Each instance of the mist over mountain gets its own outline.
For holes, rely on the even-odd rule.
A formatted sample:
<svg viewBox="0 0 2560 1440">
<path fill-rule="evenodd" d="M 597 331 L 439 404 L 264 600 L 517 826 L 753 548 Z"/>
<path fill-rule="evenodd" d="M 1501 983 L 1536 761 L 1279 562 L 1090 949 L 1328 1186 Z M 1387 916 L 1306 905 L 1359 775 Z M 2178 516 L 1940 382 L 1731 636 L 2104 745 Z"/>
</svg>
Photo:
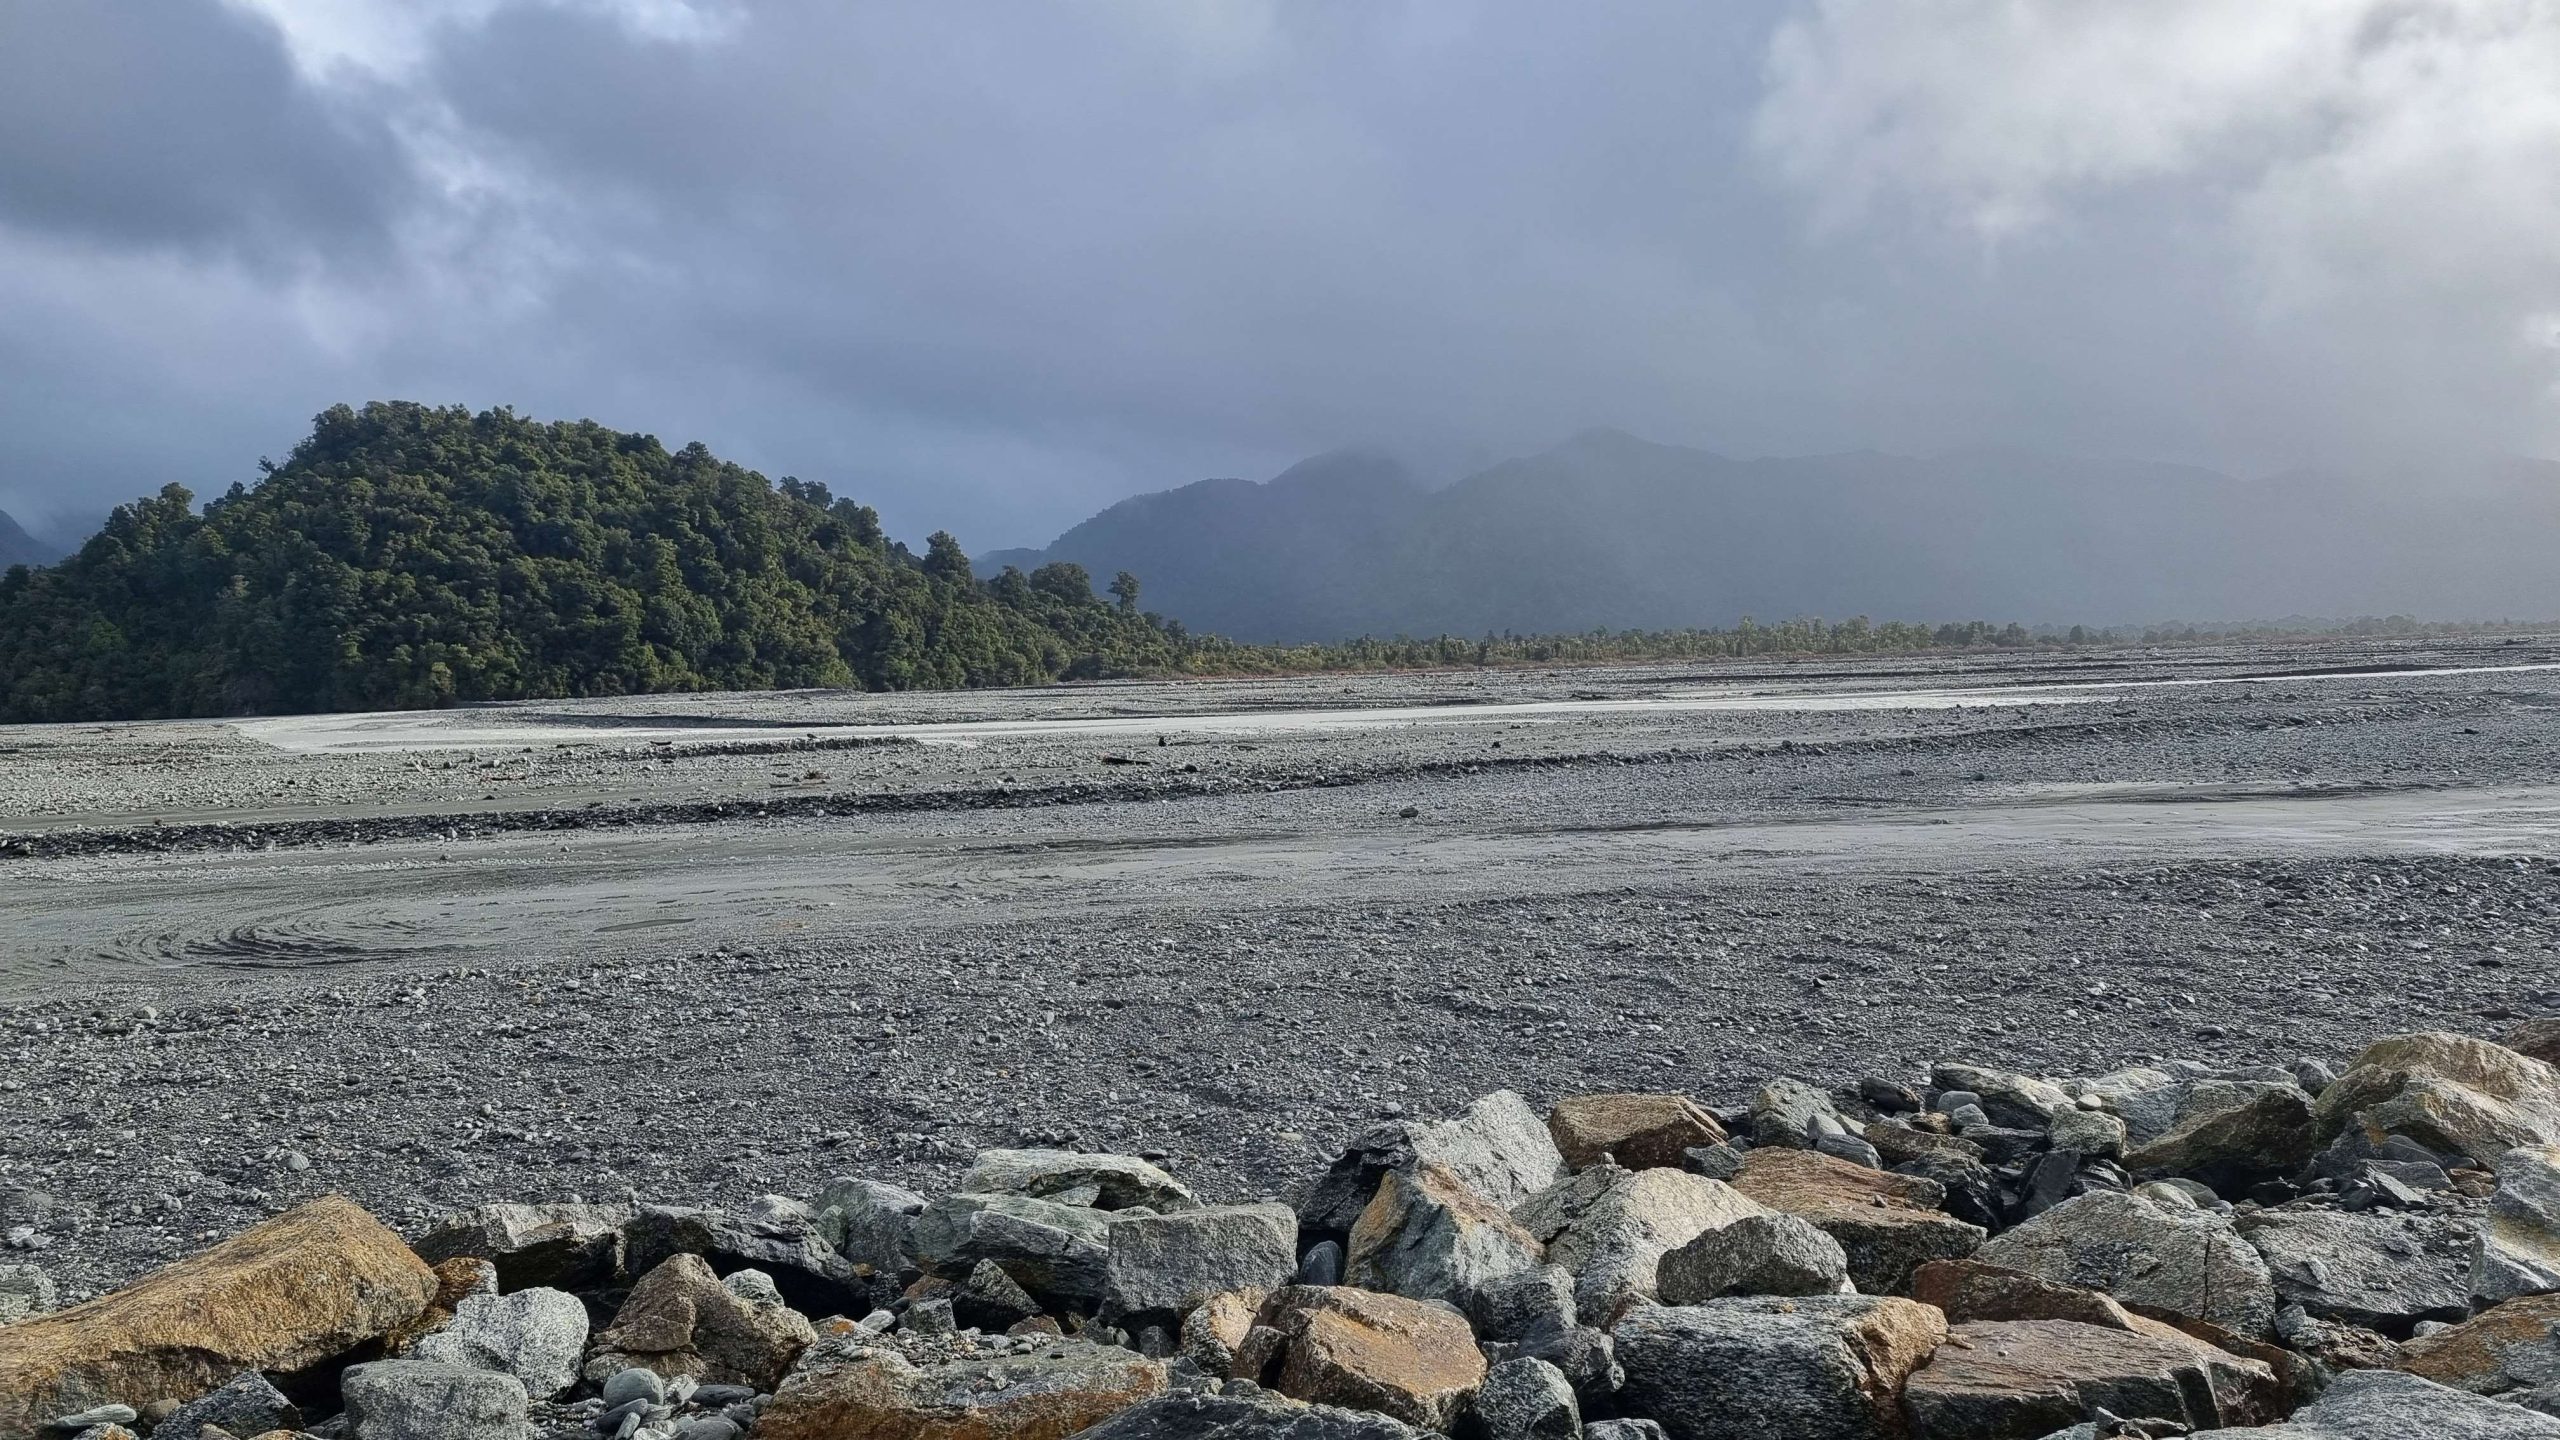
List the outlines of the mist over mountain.
<svg viewBox="0 0 2560 1440">
<path fill-rule="evenodd" d="M 0 571 L 15 565 L 49 565 L 62 558 L 73 546 L 52 539 L 42 538 L 30 532 L 6 512 L 0 510 Z"/>
<path fill-rule="evenodd" d="M 1430 491 L 1388 457 L 1357 451 L 1316 456 L 1263 483 L 1211 480 L 1114 504 L 1038 551 L 990 552 L 988 571 L 1071 560 L 1102 578 L 1124 569 L 1141 577 L 1146 608 L 1243 641 L 1299 641 L 1377 635 L 1707 626 L 1808 615 L 1938 620 L 1975 617 L 2097 624 L 2399 613 L 2449 619 L 2560 614 L 2560 463 L 2509 457 L 2439 463 L 2420 472 L 2350 476 L 2305 469 L 2250 481 L 2201 468 L 1982 449 L 1921 458 L 1869 452 L 1746 460 L 1597 430 Z"/>
</svg>

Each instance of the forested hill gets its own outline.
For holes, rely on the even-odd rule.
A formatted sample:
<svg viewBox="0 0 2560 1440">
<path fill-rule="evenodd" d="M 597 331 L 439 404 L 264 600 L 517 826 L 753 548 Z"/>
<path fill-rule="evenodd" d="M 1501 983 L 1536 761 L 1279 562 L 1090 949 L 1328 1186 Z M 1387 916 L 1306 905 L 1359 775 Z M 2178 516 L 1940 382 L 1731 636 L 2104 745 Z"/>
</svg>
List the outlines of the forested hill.
<svg viewBox="0 0 2560 1440">
<path fill-rule="evenodd" d="M 539 423 L 510 413 L 394 403 L 330 409 L 282 465 L 196 510 L 182 487 L 125 506 L 77 553 L 52 569 L 11 569 L 0 581 L 0 721 L 166 717 L 430 706 L 457 701 L 703 689 L 841 686 L 893 689 L 1012 684 L 1167 667 L 1184 644 L 1178 629 L 1096 596 L 1084 571 L 1064 565 L 977 581 L 955 541 L 937 533 L 921 557 L 883 535 L 873 510 L 791 479 L 776 485 L 695 445 L 670 453 L 656 439 L 587 423 Z"/>
</svg>

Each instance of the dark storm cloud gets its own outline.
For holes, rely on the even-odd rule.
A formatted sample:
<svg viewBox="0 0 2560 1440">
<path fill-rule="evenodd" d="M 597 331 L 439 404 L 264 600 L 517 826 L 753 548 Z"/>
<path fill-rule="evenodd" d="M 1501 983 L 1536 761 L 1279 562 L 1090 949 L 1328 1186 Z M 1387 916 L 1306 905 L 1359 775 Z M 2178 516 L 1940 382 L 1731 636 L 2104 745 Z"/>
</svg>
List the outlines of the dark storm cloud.
<svg viewBox="0 0 2560 1440">
<path fill-rule="evenodd" d="M 297 74 L 272 24 L 250 15 L 201 3 L 68 4 L 7 0 L 0 16 L 0 223 L 77 236 L 102 245 L 228 246 L 252 258 L 273 258 L 315 244 L 346 245 L 379 235 L 409 183 L 409 156 L 379 120 L 357 104 L 320 95 Z"/>
<path fill-rule="evenodd" d="M 975 546 L 1038 540 L 1116 495 L 1218 473 L 1264 474 L 1308 451 L 1356 441 L 1491 457 L 1598 423 L 1743 453 L 2005 442 L 2253 468 L 2392 447 L 2556 448 L 2552 383 L 2560 373 L 2560 4 L 2552 0 L 2167 0 L 2145 7 L 1815 0 L 1605 5 L 1118 0 L 1089 6 L 444 0 L 392 5 L 244 2 L 0 9 L 0 101 L 0 417 L 19 437 L 0 507 L 135 490 L 154 477 L 224 485 L 330 402 L 393 394 L 585 416 L 688 440 L 875 499 L 902 532 L 952 525 Z"/>
</svg>

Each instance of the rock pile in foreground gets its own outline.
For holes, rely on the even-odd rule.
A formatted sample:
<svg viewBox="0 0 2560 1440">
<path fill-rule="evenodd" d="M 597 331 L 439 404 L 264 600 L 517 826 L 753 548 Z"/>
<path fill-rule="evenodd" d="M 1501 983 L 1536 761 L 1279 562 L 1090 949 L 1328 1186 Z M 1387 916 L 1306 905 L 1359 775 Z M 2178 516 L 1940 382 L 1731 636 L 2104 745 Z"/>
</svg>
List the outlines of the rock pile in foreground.
<svg viewBox="0 0 2560 1440">
<path fill-rule="evenodd" d="M 2058 1079 L 1945 1062 L 1919 1084 L 1873 1076 L 1839 1092 L 1780 1077 L 1728 1110 L 1676 1095 L 1575 1095 L 1540 1112 L 1505 1090 L 1446 1120 L 1380 1123 L 1284 1204 L 1206 1204 L 1172 1173 L 1129 1155 L 985 1150 L 952 1193 L 930 1197 L 857 1176 L 728 1212 L 648 1206 L 483 1205 L 407 1242 L 343 1199 L 306 1204 L 111 1295 L 62 1311 L 37 1267 L 0 1265 L 0 1437 L 201 1440 L 889 1440 L 1411 1440 L 2032 1440 L 2202 1436 L 2291 1440 L 2560 1439 L 2560 1034 L 2553 1020 L 2490 1041 L 2432 1032 L 2381 1040 L 2339 1075 L 2312 1061 L 2224 1070 L 2175 1061 Z"/>
</svg>

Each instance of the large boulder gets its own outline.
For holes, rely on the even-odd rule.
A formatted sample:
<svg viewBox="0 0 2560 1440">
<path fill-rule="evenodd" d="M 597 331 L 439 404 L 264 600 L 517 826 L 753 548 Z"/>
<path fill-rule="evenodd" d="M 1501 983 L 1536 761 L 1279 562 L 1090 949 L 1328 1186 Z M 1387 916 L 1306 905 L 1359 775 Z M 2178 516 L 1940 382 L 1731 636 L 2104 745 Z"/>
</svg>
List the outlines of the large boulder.
<svg viewBox="0 0 2560 1440">
<path fill-rule="evenodd" d="M 1626 1378 L 1620 1399 L 1625 1410 L 1657 1420 L 1671 1440 L 1879 1440 L 1902 1435 L 1900 1397 L 1903 1381 L 1946 1338 L 1944 1319 L 1929 1307 L 1893 1297 L 1838 1295 L 1794 1298 L 1735 1297 L 1693 1306 L 1639 1306 L 1620 1323 L 1614 1337 Z"/>
<path fill-rule="evenodd" d="M 2355 1370 L 2338 1376 L 2316 1401 L 2298 1411 L 2284 1424 L 2260 1428 L 2197 1431 L 2189 1440 L 2560 1440 L 2560 1418 L 2443 1386 L 2413 1375 L 2383 1370 Z"/>
<path fill-rule="evenodd" d="M 2486 1167 L 2514 1148 L 2560 1143 L 2560 1070 L 2490 1042 L 2443 1032 L 2421 1032 L 2379 1040 L 2359 1055 L 2350 1070 L 2322 1091 L 2314 1107 L 2315 1136 L 2323 1143 L 2352 1129 L 2373 1145 L 2397 1134 L 2439 1153 L 2463 1155 Z"/>
<path fill-rule="evenodd" d="M 436 1275 L 398 1237 L 351 1201 L 330 1197 L 305 1204 L 111 1294 L 68 1309 L 0 1327 L 0 1435 L 27 1433 L 56 1417 L 116 1402 L 138 1407 L 162 1397 L 203 1395 L 246 1370 L 297 1371 L 379 1340 L 419 1315 L 436 1292 Z"/>
<path fill-rule="evenodd" d="M 1980 1096 L 1983 1109 L 1995 1124 L 2011 1128 L 2046 1129 L 2058 1116 L 2079 1108 L 2075 1099 L 2054 1083 L 2019 1074 L 1960 1063 L 1940 1062 L 1931 1067 L 1931 1083 L 1937 1090 L 1969 1092 Z"/>
<path fill-rule="evenodd" d="M 630 1206 L 563 1204 L 488 1204 L 452 1214 L 439 1221 L 414 1247 L 430 1265 L 466 1256 L 486 1260 L 495 1266 L 500 1287 L 510 1290 L 539 1286 L 575 1291 L 609 1286 L 626 1275 L 623 1227 L 634 1213 Z"/>
<path fill-rule="evenodd" d="M 1271 1347 L 1249 1377 L 1302 1401 L 1377 1411 L 1428 1430 L 1447 1430 L 1488 1371 L 1464 1317 L 1446 1306 L 1348 1287 L 1291 1286 L 1273 1293 L 1257 1322 L 1272 1333 Z"/>
<path fill-rule="evenodd" d="M 2126 1126 L 2126 1144 L 2138 1147 L 2176 1127 L 2181 1103 L 2192 1081 L 2159 1068 L 2138 1065 L 2077 1082 L 2071 1087 L 2078 1096 L 2094 1101 L 2104 1110 L 2121 1118 Z"/>
<path fill-rule="evenodd" d="M 1658 1296 L 1665 1304 L 1686 1305 L 1737 1295 L 1818 1295 L 1853 1291 L 1846 1252 L 1835 1239 L 1799 1216 L 1784 1214 L 1744 1217 L 1703 1233 L 1662 1257 L 1658 1269 Z"/>
<path fill-rule="evenodd" d="M 2253 1423 L 2270 1417 L 2257 1407 L 2274 1382 L 2267 1368 L 2189 1339 L 2058 1320 L 1968 1321 L 1950 1327 L 1946 1343 L 1906 1383 L 1903 1399 L 1918 1440 L 2032 1440 L 2094 1417 L 2099 1410 L 2128 1419 L 2168 1420 L 2190 1427 Z"/>
<path fill-rule="evenodd" d="M 2238 1217 L 2236 1231 L 2263 1256 L 2281 1304 L 2301 1305 L 2312 1316 L 2405 1337 L 2419 1320 L 2456 1320 L 2469 1313 L 2470 1227 L 2434 1214 L 2289 1208 L 2255 1212 Z"/>
<path fill-rule="evenodd" d="M 1481 1314 L 1489 1294 L 1511 1278 L 1541 1266 L 1545 1247 L 1503 1209 L 1469 1189 L 1455 1174 L 1436 1162 L 1422 1162 L 1408 1172 L 1388 1171 L 1351 1233 L 1344 1279 L 1350 1285 L 1421 1299 L 1448 1301 L 1473 1315 Z"/>
<path fill-rule="evenodd" d="M 854 1266 L 892 1277 L 916 1265 L 912 1236 L 915 1220 L 926 1204 L 924 1196 L 897 1186 L 860 1177 L 837 1177 L 826 1182 L 814 1205 L 818 1235 Z"/>
<path fill-rule="evenodd" d="M 2527 1057 L 2560 1067 L 2560 1017 L 2545 1016 L 2527 1020 L 2513 1026 L 2498 1036 L 2498 1043 Z"/>
<path fill-rule="evenodd" d="M 1126 1349 L 1061 1338 L 1029 1349 L 956 1351 L 858 1331 L 813 1345 L 755 1422 L 757 1440 L 1064 1440 L 1166 1390 L 1165 1365 Z"/>
<path fill-rule="evenodd" d="M 677 1254 L 699 1255 L 720 1277 L 751 1268 L 766 1274 L 790 1303 L 812 1314 L 864 1313 L 873 1293 L 855 1267 L 822 1237 L 814 1210 L 790 1197 L 766 1196 L 740 1213 L 672 1206 L 641 1206 L 625 1224 L 625 1261 L 632 1274 L 646 1275 Z"/>
<path fill-rule="evenodd" d="M 2485 1223 L 2478 1229 L 2468 1284 L 2475 1301 L 2487 1305 L 2518 1296 L 2560 1291 L 2560 1146 L 2519 1147 L 2498 1158 L 2497 1180 Z"/>
<path fill-rule="evenodd" d="M 1918 1268 L 1911 1281 L 1911 1298 L 1939 1309 L 1953 1323 L 1981 1321 L 2063 1320 L 2127 1331 L 2142 1331 L 2147 1325 L 2110 1296 L 2022 1271 L 1971 1259 L 1929 1262 Z"/>
<path fill-rule="evenodd" d="M 958 1282 L 983 1261 L 993 1261 L 1035 1298 L 1054 1308 L 1090 1311 L 1101 1304 L 1108 1289 L 1111 1221 L 1104 1211 L 1018 1195 L 960 1193 L 936 1198 L 916 1218 L 912 1239 L 918 1264 L 926 1271 Z"/>
<path fill-rule="evenodd" d="M 2202 1210 L 2160 1205 L 2130 1194 L 2094 1191 L 2057 1206 L 1982 1244 L 1974 1258 L 2079 1287 L 2102 1291 L 2124 1301 L 2206 1319 L 2252 1339 L 2266 1336 L 2277 1307 L 2273 1285 L 2262 1257 L 2224 1219 Z"/>
<path fill-rule="evenodd" d="M 1728 1138 L 1722 1125 L 1692 1099 L 1678 1094 L 1615 1093 L 1574 1096 L 1559 1100 L 1549 1113 L 1547 1126 L 1567 1166 L 1582 1169 L 1607 1158 L 1628 1169 L 1681 1167 L 1686 1149 L 1717 1144 Z"/>
<path fill-rule="evenodd" d="M 1781 1076 L 1766 1083 L 1751 1097 L 1747 1107 L 1753 1143 L 1764 1147 L 1812 1148 L 1825 1137 L 1853 1134 L 1855 1130 L 1838 1111 L 1828 1091 L 1796 1078 Z"/>
<path fill-rule="evenodd" d="M 2290 1085 L 2264 1085 L 2230 1106 L 2201 1109 L 2172 1128 L 2125 1153 L 2123 1164 L 2137 1176 L 2183 1176 L 2197 1179 L 2219 1190 L 2235 1190 L 2255 1181 L 2298 1170 L 2314 1149 L 2312 1100 L 2308 1093 Z"/>
<path fill-rule="evenodd" d="M 1772 1210 L 1798 1216 L 1834 1238 L 1846 1253 L 1850 1277 L 1862 1293 L 1898 1293 L 1906 1288 L 1912 1271 L 1928 1260 L 1963 1257 L 1982 1244 L 1986 1231 L 1935 1208 L 1946 1193 L 1936 1182 L 1913 1176 L 1875 1170 L 1820 1153 L 1785 1149 L 1754 1149 L 1732 1184 L 1741 1194 Z"/>
<path fill-rule="evenodd" d="M 1559 1369 L 1541 1358 L 1523 1357 L 1492 1365 L 1474 1397 L 1473 1412 L 1476 1425 L 1486 1440 L 1581 1440 L 1582 1431 L 1579 1404 L 1571 1383 Z"/>
<path fill-rule="evenodd" d="M 1432 1434 L 1380 1413 L 1301 1403 L 1266 1393 L 1248 1395 L 1177 1392 L 1158 1396 L 1129 1408 L 1075 1435 L 1074 1440 L 1432 1440 Z"/>
<path fill-rule="evenodd" d="M 1392 1121 L 1375 1126 L 1358 1137 L 1317 1183 L 1299 1208 L 1302 1229 L 1319 1234 L 1345 1235 L 1359 1219 L 1385 1173 L 1410 1169 L 1422 1162 L 1437 1162 L 1471 1190 L 1501 1208 L 1510 1209 L 1550 1186 L 1565 1173 L 1565 1164 L 1545 1123 L 1519 1094 L 1503 1089 L 1477 1099 L 1459 1117 L 1439 1122 Z"/>
<path fill-rule="evenodd" d="M 2405 1342 L 2399 1349 L 2398 1368 L 2444 1385 L 2484 1394 L 2560 1383 L 2560 1295 L 2536 1295 L 2514 1298 L 2487 1310 L 2461 1324 Z"/>
<path fill-rule="evenodd" d="M 480 1369 L 415 1360 L 391 1360 L 350 1367 L 340 1380 L 348 1440 L 533 1440 L 525 1389 L 513 1377 Z"/>
<path fill-rule="evenodd" d="M 633 1286 L 609 1328 L 598 1334 L 583 1373 L 598 1382 L 624 1369 L 641 1368 L 671 1379 L 688 1377 L 707 1384 L 744 1384 L 769 1392 L 816 1336 L 811 1322 L 750 1279 L 762 1272 L 740 1272 L 723 1281 L 700 1256 L 681 1254 L 664 1261 Z"/>
<path fill-rule="evenodd" d="M 1250 1288 L 1271 1288 L 1286 1282 L 1296 1268 L 1296 1213 L 1277 1203 L 1198 1208 L 1163 1214 L 1113 1214 L 1108 1227 L 1102 1312 L 1115 1318 L 1160 1318 L 1170 1322 L 1218 1294 Z"/>
<path fill-rule="evenodd" d="M 418 1339 L 410 1354 L 420 1360 L 485 1369 L 514 1376 L 533 1398 L 548 1399 L 576 1383 L 590 1329 L 585 1305 L 576 1297 L 560 1290 L 536 1287 L 504 1295 L 472 1295 L 461 1298 L 450 1322 L 443 1328 Z"/>
<path fill-rule="evenodd" d="M 1606 1328 L 1632 1303 L 1655 1296 L 1661 1258 L 1709 1230 L 1768 1210 L 1725 1183 L 1675 1170 L 1595 1167 L 1555 1186 L 1515 1210 L 1515 1218 L 1546 1247 L 1546 1259 L 1576 1275 L 1575 1301 L 1582 1322 Z"/>
<path fill-rule="evenodd" d="M 991 1149 L 978 1152 L 958 1189 L 971 1193 L 1017 1195 L 1106 1210 L 1142 1207 L 1164 1212 L 1195 1208 L 1200 1202 L 1189 1188 L 1155 1165 L 1137 1157 L 1043 1149 Z"/>
</svg>

